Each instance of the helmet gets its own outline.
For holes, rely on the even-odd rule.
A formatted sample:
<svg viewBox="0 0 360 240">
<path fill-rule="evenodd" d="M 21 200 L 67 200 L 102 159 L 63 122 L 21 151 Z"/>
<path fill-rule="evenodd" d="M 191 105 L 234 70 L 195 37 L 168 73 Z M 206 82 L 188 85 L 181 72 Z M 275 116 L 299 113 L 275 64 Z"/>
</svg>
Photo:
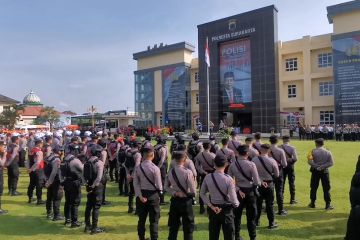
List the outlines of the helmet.
<svg viewBox="0 0 360 240">
<path fill-rule="evenodd" d="M 52 149 L 54 153 L 59 153 L 65 150 L 64 149 L 63 147 L 59 145 L 55 145 L 53 149 Z"/>
<path fill-rule="evenodd" d="M 90 131 L 85 131 L 84 136 L 86 137 L 90 137 L 91 133 Z"/>
<path fill-rule="evenodd" d="M 92 156 L 101 157 L 101 154 L 103 150 L 103 149 L 104 148 L 99 145 L 95 145 L 91 148 L 90 152 Z"/>
<path fill-rule="evenodd" d="M 60 138 L 62 137 L 62 134 L 60 132 L 56 132 L 55 135 L 55 137 Z"/>
<path fill-rule="evenodd" d="M 71 136 L 72 135 L 72 131 L 66 131 L 65 135 L 66 133 L 66 136 Z"/>
<path fill-rule="evenodd" d="M 98 136 L 102 136 L 103 132 L 104 131 L 101 131 L 97 132 L 97 134 Z"/>
<path fill-rule="evenodd" d="M 53 133 L 49 131 L 47 131 L 46 133 L 45 131 L 45 136 L 53 136 Z"/>
<path fill-rule="evenodd" d="M 75 136 L 80 136 L 81 132 L 79 130 L 75 130 L 74 133 Z"/>
</svg>

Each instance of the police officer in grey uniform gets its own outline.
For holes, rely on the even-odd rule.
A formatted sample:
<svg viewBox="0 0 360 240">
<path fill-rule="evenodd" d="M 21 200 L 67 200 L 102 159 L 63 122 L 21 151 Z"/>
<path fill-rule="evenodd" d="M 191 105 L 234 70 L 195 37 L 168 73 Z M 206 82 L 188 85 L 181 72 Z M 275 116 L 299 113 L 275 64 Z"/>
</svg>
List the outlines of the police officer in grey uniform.
<svg viewBox="0 0 360 240">
<path fill-rule="evenodd" d="M 234 152 L 236 152 L 238 147 L 242 144 L 241 143 L 237 138 L 237 133 L 234 131 L 232 131 L 230 135 L 231 137 L 231 138 L 228 143 L 228 148 L 230 149 Z"/>
<path fill-rule="evenodd" d="M 324 139 L 320 138 L 320 139 L 315 140 L 316 149 L 312 150 L 310 159 L 308 159 L 308 162 L 311 167 L 310 172 L 311 170 L 311 187 L 310 196 L 311 202 L 309 205 L 310 208 L 315 208 L 316 195 L 320 180 L 321 181 L 323 188 L 324 195 L 324 199 L 326 204 L 325 209 L 328 210 L 332 210 L 333 206 L 331 205 L 330 184 L 329 168 L 333 166 L 334 162 L 333 156 L 330 151 L 324 148 Z"/>
<path fill-rule="evenodd" d="M 6 210 L 2 209 L 1 204 L 1 198 L 3 194 L 3 187 L 4 183 L 3 178 L 3 172 L 6 160 L 6 154 L 5 143 L 2 141 L 0 141 L 0 215 L 6 214 L 7 212 Z"/>
<path fill-rule="evenodd" d="M 166 179 L 164 189 L 172 196 L 171 201 L 168 223 L 169 229 L 169 240 L 177 240 L 178 231 L 180 226 L 180 221 L 182 221 L 183 227 L 184 236 L 184 240 L 192 240 L 195 223 L 194 224 L 193 200 L 196 194 L 196 187 L 194 179 L 192 172 L 184 167 L 184 165 L 186 158 L 186 153 L 182 151 L 174 151 L 172 155 L 177 164 L 169 173 Z"/>
<path fill-rule="evenodd" d="M 253 160 L 252 159 L 260 154 L 258 150 L 254 148 L 253 139 L 252 137 L 248 137 L 245 139 L 245 143 L 247 147 L 248 145 L 248 152 L 249 160 Z"/>
<path fill-rule="evenodd" d="M 270 149 L 270 144 L 262 144 L 261 146 L 260 155 L 256 157 L 252 160 L 255 164 L 257 168 L 260 179 L 262 183 L 259 189 L 259 196 L 257 200 L 257 212 L 256 225 L 259 226 L 259 221 L 261 214 L 263 201 L 265 200 L 267 216 L 269 223 L 268 229 L 273 229 L 278 227 L 275 222 L 275 218 L 273 206 L 274 202 L 274 179 L 279 178 L 279 170 L 277 162 L 272 158 L 268 156 Z"/>
<path fill-rule="evenodd" d="M 52 218 L 53 222 L 65 219 L 60 215 L 60 208 L 61 200 L 63 196 L 63 188 L 60 183 L 60 175 L 61 155 L 64 150 L 61 146 L 56 146 L 53 150 L 53 154 L 48 157 L 46 161 L 46 165 L 44 170 L 46 179 L 45 186 L 47 189 L 47 193 L 46 208 L 48 220 Z"/>
<path fill-rule="evenodd" d="M 284 182 L 283 173 L 283 169 L 287 167 L 287 163 L 285 153 L 283 149 L 278 147 L 277 145 L 278 141 L 278 139 L 276 135 L 274 135 L 269 138 L 271 144 L 270 151 L 270 156 L 277 162 L 279 170 L 279 176 L 275 181 L 275 185 L 276 197 L 278 208 L 278 215 L 285 216 L 287 215 L 287 211 L 285 209 L 284 211 L 283 196 L 284 190 L 283 192 Z"/>
<path fill-rule="evenodd" d="M 99 210 L 100 210 L 102 203 L 103 192 L 104 172 L 104 162 L 100 160 L 102 156 L 103 149 L 100 145 L 96 145 L 91 148 L 90 152 L 91 156 L 88 161 L 93 162 L 96 170 L 95 175 L 93 179 L 87 179 L 87 184 L 86 189 L 88 193 L 87 195 L 87 199 L 85 213 L 85 224 L 86 224 L 84 232 L 91 231 L 91 234 L 95 234 L 102 233 L 104 230 L 98 227 Z M 92 216 L 92 221 L 91 223 L 90 216 Z M 84 173 L 85 176 L 85 170 Z"/>
<path fill-rule="evenodd" d="M 126 152 L 126 159 L 124 165 L 129 186 L 128 203 L 128 213 L 134 213 L 133 200 L 135 194 L 133 182 L 134 174 L 134 169 L 141 163 L 142 157 L 139 149 L 141 146 L 141 142 L 135 140 L 130 142 L 130 147 Z"/>
<path fill-rule="evenodd" d="M 200 176 L 200 185 L 202 185 L 202 183 L 206 175 L 215 171 L 214 162 L 216 155 L 210 151 L 211 146 L 209 141 L 204 141 L 203 144 L 203 148 L 204 150 L 198 154 L 195 158 L 195 163 L 197 171 Z M 200 214 L 203 214 L 205 211 L 204 204 L 201 198 L 199 198 L 200 210 Z"/>
<path fill-rule="evenodd" d="M 164 136 L 160 136 L 158 137 L 157 138 L 157 143 L 154 149 L 156 155 L 157 162 L 154 161 L 154 164 L 156 164 L 160 170 L 161 174 L 162 184 L 164 185 L 167 174 L 168 164 L 168 149 L 166 144 L 167 138 Z M 160 205 L 165 205 L 164 195 L 161 195 L 160 198 Z M 149 147 L 149 146 L 150 145 L 146 146 Z"/>
<path fill-rule="evenodd" d="M 233 179 L 228 175 L 224 173 L 224 171 L 228 163 L 227 159 L 223 156 L 219 155 L 214 160 L 216 171 L 213 173 L 207 175 L 204 180 L 200 190 L 200 195 L 204 202 L 208 206 L 209 226 L 209 240 L 218 240 L 219 238 L 221 227 L 223 230 L 224 240 L 234 240 L 234 216 L 233 209 L 239 207 L 239 202 L 236 195 L 235 185 Z M 208 192 L 210 196 L 206 196 Z"/>
<path fill-rule="evenodd" d="M 78 220 L 78 208 L 80 204 L 81 200 L 81 187 L 83 171 L 83 164 L 80 159 L 76 158 L 76 154 L 78 154 L 78 149 L 76 145 L 71 145 L 70 143 L 69 147 L 69 151 L 68 155 L 64 158 L 64 162 L 61 169 L 61 173 L 62 175 L 65 194 L 64 214 L 65 216 L 65 225 L 71 224 L 71 228 L 76 228 L 81 226 L 81 224 Z"/>
<path fill-rule="evenodd" d="M 196 168 L 193 161 L 188 158 L 190 157 L 187 157 L 185 161 L 184 166 L 185 168 L 191 170 L 193 174 L 195 179 L 197 179 L 198 174 L 197 173 Z M 181 144 L 177 147 L 176 151 L 186 151 L 186 146 L 185 144 Z M 169 170 L 176 166 L 176 163 L 174 159 L 172 159 Z"/>
<path fill-rule="evenodd" d="M 154 158 L 154 148 L 151 146 L 141 149 L 144 156 L 144 160 L 135 168 L 133 181 L 136 199 L 136 205 L 138 217 L 139 217 L 137 229 L 138 229 L 138 235 L 140 240 L 145 240 L 145 234 L 146 230 L 145 225 L 147 217 L 149 214 L 150 230 L 150 235 L 152 240 L 158 240 L 158 224 L 160 216 L 160 195 L 162 195 L 163 187 L 162 185 L 160 169 L 152 162 Z"/>
<path fill-rule="evenodd" d="M 11 139 L 11 143 L 8 147 L 7 152 L 7 159 L 6 164 L 8 171 L 8 183 L 9 195 L 14 196 L 22 195 L 18 191 L 17 193 L 17 188 L 19 176 L 19 140 L 18 136 L 12 136 Z"/>
<path fill-rule="evenodd" d="M 261 149 L 261 145 L 263 144 L 261 140 L 262 136 L 261 138 L 261 134 L 262 133 L 258 132 L 254 134 L 255 143 L 254 141 L 253 146 L 260 154 Z"/>
<path fill-rule="evenodd" d="M 228 138 L 224 138 L 221 140 L 222 146 L 222 148 L 217 151 L 216 156 L 220 156 L 224 157 L 228 160 L 228 164 L 230 165 L 232 161 L 236 160 L 235 159 L 235 155 L 234 151 L 229 148 L 229 140 Z"/>
<path fill-rule="evenodd" d="M 258 187 L 261 186 L 261 182 L 258 173 L 255 163 L 248 160 L 249 156 L 249 150 L 248 146 L 244 145 L 240 145 L 237 150 L 236 160 L 230 165 L 229 169 L 228 174 L 234 178 L 236 182 L 236 190 L 238 199 L 240 203 L 239 207 L 234 209 L 235 219 L 235 240 L 241 240 L 240 233 L 242 212 L 245 207 L 246 211 L 247 221 L 247 226 L 249 234 L 250 239 L 252 240 L 256 239 L 256 223 L 255 223 L 257 211 L 257 195 L 256 197 Z"/>
<path fill-rule="evenodd" d="M 295 147 L 290 145 L 289 143 L 290 141 L 290 137 L 288 136 L 283 136 L 283 144 L 279 147 L 284 150 L 286 158 L 287 164 L 287 168 L 286 166 L 283 170 L 283 191 L 284 193 L 286 179 L 288 176 L 290 195 L 290 204 L 296 204 L 297 202 L 295 198 L 295 171 L 294 167 L 297 160 L 297 156 L 296 149 Z"/>
</svg>

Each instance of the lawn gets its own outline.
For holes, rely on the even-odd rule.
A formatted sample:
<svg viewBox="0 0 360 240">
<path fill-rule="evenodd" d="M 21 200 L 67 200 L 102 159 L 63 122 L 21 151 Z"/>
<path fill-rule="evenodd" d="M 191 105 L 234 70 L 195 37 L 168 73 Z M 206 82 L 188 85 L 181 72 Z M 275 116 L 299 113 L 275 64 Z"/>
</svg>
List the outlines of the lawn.
<svg viewBox="0 0 360 240">
<path fill-rule="evenodd" d="M 359 143 L 347 143 L 327 142 L 326 147 L 332 151 L 335 158 L 335 165 L 330 170 L 332 202 L 335 208 L 333 211 L 325 212 L 321 186 L 318 192 L 317 209 L 306 208 L 309 202 L 310 171 L 306 161 L 306 155 L 313 147 L 313 142 L 292 141 L 298 150 L 299 160 L 296 166 L 296 183 L 298 204 L 294 206 L 286 205 L 289 215 L 285 217 L 276 217 L 280 228 L 271 231 L 266 229 L 267 221 L 265 214 L 261 218 L 261 225 L 258 229 L 258 239 L 264 240 L 271 239 L 342 239 L 346 230 L 346 224 L 350 206 L 348 194 L 351 180 L 359 153 Z M 23 239 L 49 239 L 53 240 L 68 239 L 112 239 L 133 240 L 137 239 L 137 232 L 136 228 L 137 216 L 127 214 L 127 198 L 118 196 L 117 186 L 113 183 L 108 184 L 108 200 L 113 204 L 101 208 L 99 225 L 105 229 L 106 233 L 93 236 L 83 233 L 83 229 L 71 229 L 64 226 L 62 222 L 53 222 L 46 219 L 45 214 L 45 206 L 39 206 L 27 204 L 26 192 L 28 181 L 28 175 L 22 170 L 20 178 L 19 191 L 24 195 L 16 197 L 3 196 L 3 208 L 10 211 L 7 215 L 0 216 L 0 239 L 4 240 Z M 207 216 L 196 215 L 196 231 L 193 239 L 208 239 Z M 169 205 L 162 206 L 159 230 L 160 234 L 159 239 L 167 239 L 168 230 L 167 226 Z M 80 210 L 80 220 L 83 221 L 85 202 L 84 194 Z M 242 235 L 244 239 L 248 239 L 246 224 L 242 225 Z M 289 202 L 288 188 L 286 186 L 285 203 Z M 195 206 L 196 214 L 200 210 Z M 247 222 L 243 215 L 243 223 Z M 8 181 L 6 175 L 4 181 Z M 181 233 L 178 239 L 182 239 Z"/>
</svg>

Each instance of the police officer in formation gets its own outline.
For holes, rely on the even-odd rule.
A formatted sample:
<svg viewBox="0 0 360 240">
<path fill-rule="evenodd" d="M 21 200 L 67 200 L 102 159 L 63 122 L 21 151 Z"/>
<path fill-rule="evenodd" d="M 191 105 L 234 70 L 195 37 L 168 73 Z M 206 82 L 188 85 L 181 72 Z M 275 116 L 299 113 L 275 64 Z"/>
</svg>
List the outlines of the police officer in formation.
<svg viewBox="0 0 360 240">
<path fill-rule="evenodd" d="M 193 174 L 190 170 L 185 168 L 184 164 L 186 160 L 186 153 L 183 151 L 174 151 L 172 157 L 176 161 L 176 166 L 172 168 L 167 177 L 165 183 L 165 189 L 171 197 L 171 201 L 169 215 L 168 223 L 169 229 L 169 240 L 176 240 L 181 222 L 183 226 L 184 240 L 193 240 L 193 233 L 195 226 L 193 207 L 193 202 L 195 198 L 196 194 L 196 186 Z"/>
<path fill-rule="evenodd" d="M 17 191 L 18 180 L 19 178 L 19 140 L 18 136 L 12 136 L 11 138 L 11 142 L 8 146 L 7 153 L 7 157 L 6 166 L 8 170 L 8 183 L 9 195 L 13 196 L 17 196 L 21 194 Z"/>
<path fill-rule="evenodd" d="M 330 151 L 324 148 L 324 139 L 320 138 L 320 139 L 315 140 L 315 144 L 316 148 L 312 150 L 308 157 L 308 162 L 310 166 L 311 176 L 311 184 L 310 199 L 311 201 L 309 205 L 310 208 L 316 208 L 317 191 L 320 181 L 321 181 L 323 188 L 325 204 L 325 210 L 331 210 L 334 208 L 331 204 L 330 185 L 330 181 L 329 168 L 333 166 L 334 162 L 333 156 Z"/>
<path fill-rule="evenodd" d="M 43 145 L 43 140 L 37 138 L 34 142 L 34 146 L 31 151 L 29 155 L 28 164 L 28 171 L 30 180 L 27 193 L 28 197 L 28 203 L 32 203 L 33 201 L 33 192 L 36 188 L 37 205 L 43 204 L 45 203 L 42 199 L 42 190 L 44 182 L 44 155 L 42 151 Z M 60 146 L 55 146 L 58 147 Z"/>
<path fill-rule="evenodd" d="M 117 158 L 119 169 L 118 167 L 119 175 L 119 182 L 118 186 L 119 190 L 119 196 L 127 196 L 129 192 L 126 170 L 125 169 L 126 153 L 129 148 L 130 148 L 129 143 L 130 142 L 126 139 L 120 141 L 122 142 L 122 143 L 117 154 Z"/>
<path fill-rule="evenodd" d="M 200 190 L 200 196 L 204 202 L 208 206 L 209 226 L 209 240 L 218 240 L 219 238 L 221 228 L 223 231 L 224 240 L 233 240 L 235 228 L 234 225 L 234 216 L 233 209 L 239 207 L 239 202 L 236 194 L 236 190 L 234 182 L 232 178 L 224 172 L 228 164 L 228 160 L 223 155 L 218 155 L 214 160 L 215 168 L 216 168 L 215 172 L 207 175 L 204 180 Z"/>
<path fill-rule="evenodd" d="M 4 141 L 0 141 L 0 215 L 6 214 L 7 212 L 6 210 L 2 209 L 1 203 L 1 199 L 3 194 L 3 188 L 4 190 L 3 184 L 4 186 L 3 172 L 6 161 L 6 150 Z"/>
<path fill-rule="evenodd" d="M 286 157 L 287 165 L 283 170 L 283 194 L 284 192 L 286 180 L 288 177 L 290 196 L 290 204 L 293 204 L 292 205 L 297 203 L 295 196 L 295 164 L 297 160 L 297 156 L 296 149 L 295 147 L 290 145 L 290 137 L 288 136 L 283 136 L 283 144 L 279 147 L 283 149 Z"/>
<path fill-rule="evenodd" d="M 273 207 L 274 203 L 274 182 L 279 176 L 279 170 L 277 162 L 273 158 L 269 157 L 270 148 L 270 144 L 262 144 L 260 148 L 260 155 L 251 160 L 255 163 L 261 181 L 261 185 L 259 189 L 259 195 L 257 201 L 257 206 L 256 225 L 260 227 L 260 217 L 261 215 L 263 202 L 265 201 L 267 217 L 269 222 L 268 229 L 274 229 L 279 226 L 275 223 L 275 216 Z"/>
<path fill-rule="evenodd" d="M 167 138 L 163 137 L 164 136 L 159 136 L 157 139 L 157 143 L 154 148 L 155 155 L 153 163 L 160 169 L 161 174 L 162 184 L 164 185 L 168 167 L 168 149 L 166 144 Z M 165 195 L 161 195 L 160 198 L 160 203 L 161 205 L 165 205 L 164 196 Z M 143 148 L 149 147 L 149 143 L 148 145 Z"/>
<path fill-rule="evenodd" d="M 276 197 L 278 208 L 278 215 L 285 216 L 287 215 L 287 211 L 285 209 L 284 211 L 283 195 L 284 191 L 283 190 L 284 184 L 283 169 L 287 167 L 287 162 L 284 150 L 281 148 L 277 146 L 278 141 L 278 137 L 276 135 L 272 135 L 269 140 L 271 144 L 270 151 L 270 156 L 277 162 L 279 170 L 279 177 L 275 179 L 275 185 Z"/>
<path fill-rule="evenodd" d="M 145 240 L 145 225 L 147 217 L 149 215 L 150 229 L 150 235 L 152 240 L 158 240 L 158 224 L 160 216 L 160 197 L 163 193 L 163 189 L 160 170 L 156 165 L 152 162 L 154 158 L 154 148 L 151 146 L 142 148 L 143 160 L 135 169 L 133 176 L 133 184 L 135 192 L 136 200 L 136 208 L 137 214 L 139 218 L 138 223 L 138 235 L 140 240 Z"/>
<path fill-rule="evenodd" d="M 240 203 L 239 207 L 234 209 L 235 219 L 235 240 L 241 240 L 240 233 L 241 220 L 242 214 L 244 209 L 246 209 L 247 223 L 248 230 L 250 239 L 252 240 L 256 239 L 256 222 L 257 207 L 256 203 L 257 199 L 258 187 L 261 186 L 261 183 L 256 166 L 253 162 L 249 161 L 249 147 L 245 145 L 240 145 L 237 150 L 236 160 L 230 165 L 228 174 L 235 179 L 237 196 Z"/>
<path fill-rule="evenodd" d="M 60 183 L 60 173 L 61 159 L 63 152 L 63 148 L 60 146 L 56 146 L 52 151 L 51 155 L 46 158 L 44 171 L 46 179 L 45 186 L 47 189 L 47 195 L 46 206 L 47 218 L 55 221 L 64 220 L 60 213 L 60 208 L 61 200 L 63 196 L 63 188 Z"/>
</svg>

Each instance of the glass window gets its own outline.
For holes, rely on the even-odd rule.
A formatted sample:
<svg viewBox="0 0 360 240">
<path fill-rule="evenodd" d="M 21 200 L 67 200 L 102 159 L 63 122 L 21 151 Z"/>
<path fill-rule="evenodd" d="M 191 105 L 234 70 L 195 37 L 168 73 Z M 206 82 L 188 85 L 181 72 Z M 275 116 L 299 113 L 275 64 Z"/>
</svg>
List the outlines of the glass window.
<svg viewBox="0 0 360 240">
<path fill-rule="evenodd" d="M 195 72 L 194 76 L 195 74 L 195 82 L 199 82 L 199 73 L 197 72 Z"/>
<path fill-rule="evenodd" d="M 296 98 L 296 85 L 288 85 L 288 98 Z"/>
<path fill-rule="evenodd" d="M 319 95 L 322 96 L 333 96 L 334 94 L 334 85 L 332 81 L 328 82 L 320 82 L 319 85 Z"/>
<path fill-rule="evenodd" d="M 334 124 L 334 111 L 320 111 L 320 124 Z"/>
<path fill-rule="evenodd" d="M 331 67 L 332 65 L 332 53 L 322 53 L 318 55 L 318 67 L 320 68 Z"/>
<path fill-rule="evenodd" d="M 287 117 L 287 121 L 288 125 L 296 125 L 297 124 L 297 120 L 295 116 L 293 114 L 289 114 Z"/>
<path fill-rule="evenodd" d="M 285 62 L 285 70 L 288 71 L 294 71 L 298 70 L 298 59 L 296 58 L 288 58 L 290 59 L 286 59 Z"/>
<path fill-rule="evenodd" d="M 199 94 L 197 92 L 196 97 L 196 104 L 199 104 Z"/>
</svg>

